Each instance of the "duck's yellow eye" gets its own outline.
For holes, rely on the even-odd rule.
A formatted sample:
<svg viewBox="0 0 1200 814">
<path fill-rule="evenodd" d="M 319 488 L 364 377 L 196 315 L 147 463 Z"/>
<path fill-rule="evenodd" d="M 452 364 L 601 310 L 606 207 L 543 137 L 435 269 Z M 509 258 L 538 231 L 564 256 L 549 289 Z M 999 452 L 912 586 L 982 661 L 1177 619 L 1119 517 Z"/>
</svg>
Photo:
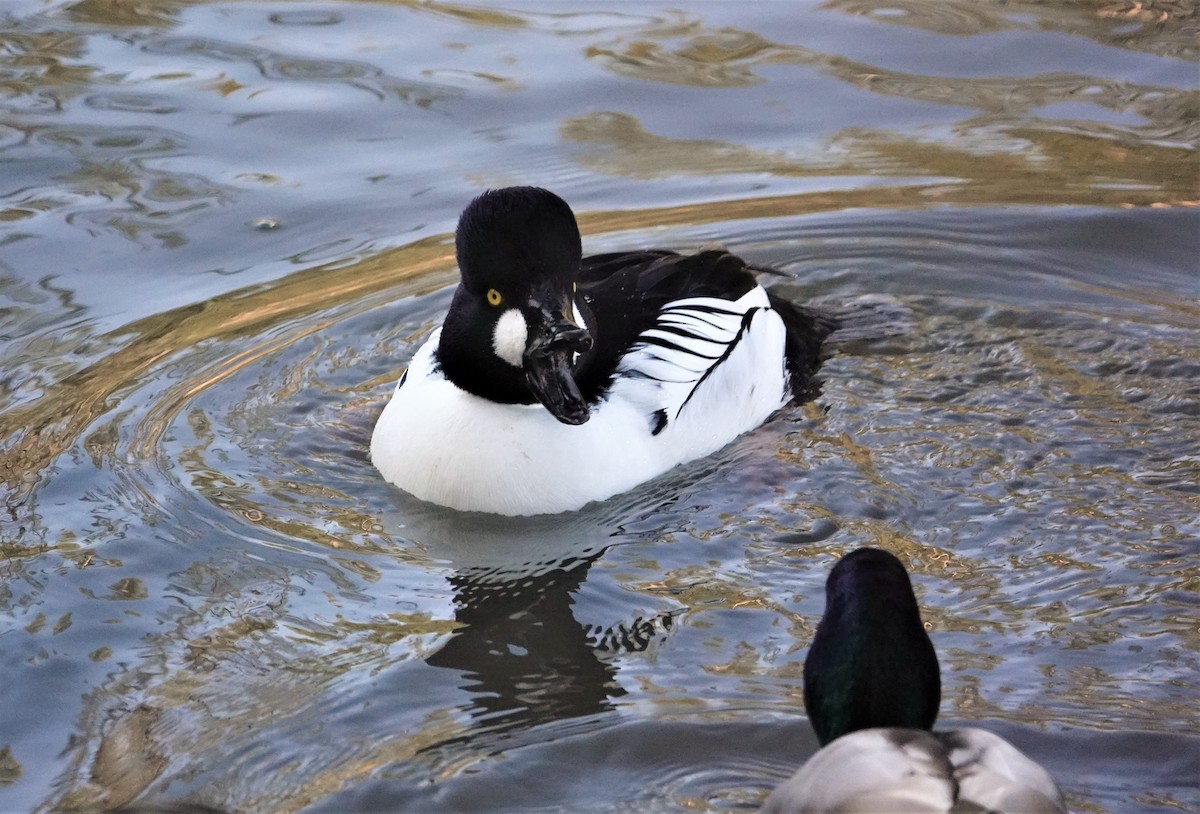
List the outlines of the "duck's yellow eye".
<svg viewBox="0 0 1200 814">
<path fill-rule="evenodd" d="M 490 305 L 495 306 L 499 306 L 502 301 L 502 297 L 499 291 L 493 288 L 488 290 L 486 296 Z"/>
</svg>

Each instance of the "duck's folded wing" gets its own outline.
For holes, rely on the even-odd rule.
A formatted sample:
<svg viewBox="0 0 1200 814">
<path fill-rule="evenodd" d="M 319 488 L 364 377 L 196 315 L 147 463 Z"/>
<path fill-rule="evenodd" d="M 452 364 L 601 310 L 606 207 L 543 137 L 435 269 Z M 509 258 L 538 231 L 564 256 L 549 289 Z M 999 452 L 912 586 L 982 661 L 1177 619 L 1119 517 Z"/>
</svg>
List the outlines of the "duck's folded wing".
<svg viewBox="0 0 1200 814">
<path fill-rule="evenodd" d="M 946 746 L 960 788 L 959 797 L 990 810 L 1004 812 L 1029 812 L 1033 814 L 1056 814 L 1067 811 L 1060 791 L 1048 772 L 1005 740 L 994 734 L 978 728 L 966 728 L 936 733 Z"/>
<path fill-rule="evenodd" d="M 757 286 L 754 276 L 739 258 L 724 251 L 708 251 L 686 256 L 663 250 L 603 254 L 585 258 L 580 272 L 579 289 L 581 310 L 593 334 L 594 346 L 581 360 L 578 374 L 580 387 L 587 395 L 593 397 L 606 390 L 612 382 L 617 366 L 642 334 L 656 325 L 668 303 L 691 298 L 708 298 L 720 302 L 733 303 Z"/>
<path fill-rule="evenodd" d="M 865 729 L 841 736 L 823 748 L 770 796 L 761 811 L 773 814 L 803 814 L 873 812 L 933 812 L 984 811 L 1011 814 L 1064 814 L 1067 810 L 1059 790 L 1047 772 L 1003 739 L 986 731 L 972 728 L 929 733 L 920 729 Z"/>
<path fill-rule="evenodd" d="M 831 742 L 810 759 L 787 781 L 775 789 L 762 809 L 765 814 L 804 814 L 872 812 L 951 812 L 955 803 L 953 769 L 942 744 L 930 733 L 918 730 L 868 729 L 847 734 Z"/>
<path fill-rule="evenodd" d="M 759 423 L 787 401 L 787 381 L 784 369 L 784 324 L 768 306 L 765 291 L 754 289 L 735 302 L 701 297 L 679 300 L 665 305 L 653 326 L 642 332 L 618 363 L 612 395 L 637 405 L 650 419 L 654 435 L 683 419 L 695 424 L 718 422 L 740 427 L 733 435 Z"/>
</svg>

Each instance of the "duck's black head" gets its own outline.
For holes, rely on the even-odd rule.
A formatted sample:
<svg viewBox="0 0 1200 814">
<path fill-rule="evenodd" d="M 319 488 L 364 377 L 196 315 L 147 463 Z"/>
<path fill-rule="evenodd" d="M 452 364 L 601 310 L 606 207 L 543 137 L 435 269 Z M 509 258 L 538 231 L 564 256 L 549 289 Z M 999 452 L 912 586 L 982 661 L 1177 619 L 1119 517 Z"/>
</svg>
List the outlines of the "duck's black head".
<svg viewBox="0 0 1200 814">
<path fill-rule="evenodd" d="M 940 676 L 936 653 L 924 627 L 908 573 L 896 557 L 881 549 L 861 548 L 846 555 L 833 568 L 826 582 L 826 607 L 804 665 L 804 705 L 822 746 L 845 733 L 872 727 L 932 728 L 940 701 Z"/>
<path fill-rule="evenodd" d="M 574 289 L 582 258 L 580 234 L 572 211 L 561 198 L 541 188 L 515 187 L 488 191 L 473 200 L 461 214 L 456 233 L 456 253 L 462 278 L 443 326 L 438 352 L 443 371 L 452 382 L 471 393 L 500 403 L 541 403 L 561 422 L 578 425 L 588 420 L 588 407 L 575 382 L 573 367 L 578 354 L 590 349 L 593 340 L 587 329 L 575 321 Z"/>
</svg>

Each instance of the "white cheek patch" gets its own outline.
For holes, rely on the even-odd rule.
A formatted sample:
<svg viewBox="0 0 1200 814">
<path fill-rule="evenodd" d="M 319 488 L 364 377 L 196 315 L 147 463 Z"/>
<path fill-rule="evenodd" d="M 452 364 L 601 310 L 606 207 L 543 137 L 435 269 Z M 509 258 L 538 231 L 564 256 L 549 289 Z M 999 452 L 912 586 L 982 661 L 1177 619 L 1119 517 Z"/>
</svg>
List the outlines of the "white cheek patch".
<svg viewBox="0 0 1200 814">
<path fill-rule="evenodd" d="M 513 308 L 505 311 L 498 319 L 493 333 L 493 345 L 496 355 L 514 367 L 521 367 L 528 336 L 528 329 L 526 321 L 519 309 Z"/>
<path fill-rule="evenodd" d="M 573 300 L 572 305 L 572 315 L 576 324 L 582 328 L 590 330 L 583 316 L 576 303 Z M 576 353 L 572 354 L 572 363 L 577 362 L 581 355 L 580 353 Z"/>
</svg>

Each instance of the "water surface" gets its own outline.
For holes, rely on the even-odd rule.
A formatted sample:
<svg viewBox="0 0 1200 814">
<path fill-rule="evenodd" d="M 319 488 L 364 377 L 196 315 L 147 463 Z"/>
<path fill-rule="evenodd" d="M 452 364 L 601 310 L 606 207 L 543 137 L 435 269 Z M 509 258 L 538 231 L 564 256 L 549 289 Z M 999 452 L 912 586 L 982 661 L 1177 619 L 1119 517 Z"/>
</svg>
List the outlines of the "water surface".
<svg viewBox="0 0 1200 814">
<path fill-rule="evenodd" d="M 803 715 L 801 669 L 835 557 L 861 544 L 887 547 L 908 564 L 943 664 L 943 722 L 983 724 L 1050 767 L 1078 812 L 1157 812 L 1200 807 L 1196 611 L 1200 459 L 1200 246 L 1196 19 L 1191 3 L 874 2 L 479 6 L 394 2 L 16 2 L 0 11 L 0 609 L 0 811 L 103 810 L 130 802 L 199 802 L 230 811 L 747 811 L 817 747 Z M 587 251 L 719 243 L 785 272 L 777 287 L 799 300 L 885 296 L 912 312 L 911 333 L 837 348 L 816 402 L 780 413 L 721 452 L 577 514 L 503 522 L 423 506 L 382 483 L 364 456 L 373 419 L 410 356 L 444 313 L 456 275 L 450 234 L 460 208 L 484 187 L 536 183 L 559 191 L 578 211 Z"/>
</svg>

